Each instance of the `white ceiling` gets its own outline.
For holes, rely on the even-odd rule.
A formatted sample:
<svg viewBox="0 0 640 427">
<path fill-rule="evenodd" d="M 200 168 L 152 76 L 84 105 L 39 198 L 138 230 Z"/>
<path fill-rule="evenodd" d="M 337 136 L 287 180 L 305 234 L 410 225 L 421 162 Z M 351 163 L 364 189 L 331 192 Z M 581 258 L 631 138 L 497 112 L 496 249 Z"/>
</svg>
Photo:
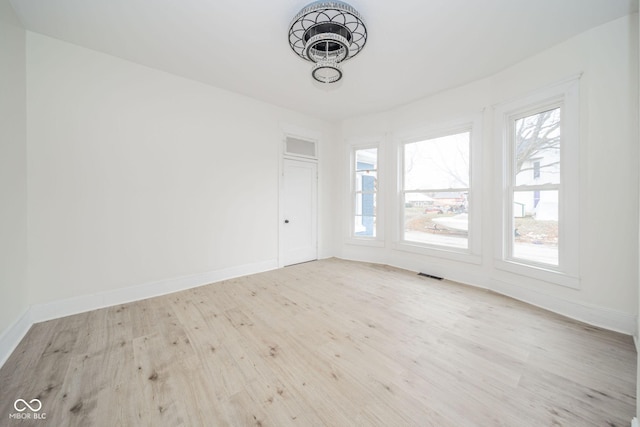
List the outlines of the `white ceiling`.
<svg viewBox="0 0 640 427">
<path fill-rule="evenodd" d="M 585 30 L 637 11 L 639 0 L 353 0 L 348 2 L 363 15 L 369 34 L 367 45 L 359 55 L 342 65 L 345 75 L 339 87 L 329 90 L 318 89 L 310 77 L 311 65 L 295 55 L 289 48 L 287 34 L 291 18 L 310 1 L 299 0 L 10 0 L 26 29 L 40 33 L 284 107 L 330 120 L 386 110 L 452 87 L 458 86 L 490 75 Z"/>
</svg>

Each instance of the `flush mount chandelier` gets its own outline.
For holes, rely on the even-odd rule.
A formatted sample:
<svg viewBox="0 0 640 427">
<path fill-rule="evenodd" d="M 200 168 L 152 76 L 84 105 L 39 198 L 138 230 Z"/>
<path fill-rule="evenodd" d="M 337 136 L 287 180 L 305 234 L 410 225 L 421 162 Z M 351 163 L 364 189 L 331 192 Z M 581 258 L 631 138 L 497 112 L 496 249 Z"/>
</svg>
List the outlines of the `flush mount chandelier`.
<svg viewBox="0 0 640 427">
<path fill-rule="evenodd" d="M 346 3 L 339 1 L 316 1 L 304 7 L 294 18 L 289 29 L 289 44 L 293 51 L 303 59 L 313 62 L 312 77 L 320 83 L 335 83 L 343 77 L 341 62 L 350 59 L 359 53 L 365 45 L 367 38 L 367 33 L 365 25 L 359 13 L 352 7 Z"/>
</svg>

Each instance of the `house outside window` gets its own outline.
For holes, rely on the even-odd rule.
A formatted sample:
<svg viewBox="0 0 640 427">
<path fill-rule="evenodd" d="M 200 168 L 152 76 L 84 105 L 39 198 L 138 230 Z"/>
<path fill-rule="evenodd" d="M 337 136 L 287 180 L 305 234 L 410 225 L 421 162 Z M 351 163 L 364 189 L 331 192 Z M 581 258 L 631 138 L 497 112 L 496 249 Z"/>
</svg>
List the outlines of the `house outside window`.
<svg viewBox="0 0 640 427">
<path fill-rule="evenodd" d="M 353 191 L 352 195 L 353 211 L 352 219 L 353 223 L 352 236 L 359 238 L 375 238 L 377 235 L 377 195 L 378 163 L 378 147 L 368 147 L 366 148 L 357 148 L 353 150 L 352 159 L 352 179 Z"/>
</svg>

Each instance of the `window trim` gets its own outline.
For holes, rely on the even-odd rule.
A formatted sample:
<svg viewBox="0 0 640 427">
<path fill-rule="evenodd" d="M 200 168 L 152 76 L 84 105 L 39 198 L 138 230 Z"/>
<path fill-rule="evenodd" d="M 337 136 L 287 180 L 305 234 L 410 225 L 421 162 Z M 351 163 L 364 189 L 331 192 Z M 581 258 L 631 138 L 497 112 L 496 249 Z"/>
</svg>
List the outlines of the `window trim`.
<svg viewBox="0 0 640 427">
<path fill-rule="evenodd" d="M 384 214 L 383 206 L 381 204 L 383 198 L 381 188 L 381 178 L 383 175 L 381 159 L 382 150 L 382 144 L 379 139 L 363 141 L 348 144 L 349 156 L 349 201 L 348 205 L 349 213 L 349 218 L 348 235 L 346 239 L 347 243 L 360 245 L 380 247 L 384 246 L 383 222 Z M 361 236 L 355 235 L 354 221 L 356 214 L 355 198 L 356 192 L 356 170 L 355 157 L 358 150 L 377 149 L 377 188 L 375 192 L 376 199 L 375 226 L 375 236 Z"/>
<path fill-rule="evenodd" d="M 392 248 L 402 251 L 474 264 L 481 264 L 482 229 L 481 225 L 482 202 L 479 196 L 482 189 L 481 185 L 482 147 L 482 113 L 478 113 L 447 122 L 436 124 L 406 132 L 398 133 L 395 138 L 397 146 L 397 165 L 396 218 L 397 230 Z M 418 142 L 459 133 L 470 131 L 469 151 L 469 185 L 468 189 L 469 213 L 468 248 L 463 248 L 409 241 L 404 239 L 404 194 L 411 191 L 404 191 L 404 156 L 406 144 Z"/>
<path fill-rule="evenodd" d="M 580 216 L 579 201 L 579 135 L 580 131 L 579 118 L 579 83 L 580 75 L 576 75 L 555 84 L 528 94 L 518 99 L 494 106 L 497 163 L 495 180 L 500 186 L 496 194 L 499 215 L 496 215 L 495 267 L 501 270 L 576 289 L 580 289 L 579 266 L 579 220 Z M 560 146 L 560 185 L 515 186 L 512 167 L 513 156 L 511 131 L 513 121 L 528 114 L 534 114 L 558 106 L 562 107 L 561 128 L 562 142 Z M 558 266 L 513 257 L 513 192 L 517 189 L 559 189 L 559 231 Z"/>
</svg>

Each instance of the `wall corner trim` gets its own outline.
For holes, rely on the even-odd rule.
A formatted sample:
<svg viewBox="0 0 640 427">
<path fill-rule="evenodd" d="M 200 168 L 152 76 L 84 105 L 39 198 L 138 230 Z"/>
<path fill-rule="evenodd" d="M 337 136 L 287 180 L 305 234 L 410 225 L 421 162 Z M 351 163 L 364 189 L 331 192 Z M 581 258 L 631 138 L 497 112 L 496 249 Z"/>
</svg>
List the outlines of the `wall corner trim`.
<svg viewBox="0 0 640 427">
<path fill-rule="evenodd" d="M 6 361 L 27 333 L 33 324 L 30 308 L 27 308 L 17 320 L 7 329 L 0 336 L 0 367 L 2 367 Z"/>
</svg>

